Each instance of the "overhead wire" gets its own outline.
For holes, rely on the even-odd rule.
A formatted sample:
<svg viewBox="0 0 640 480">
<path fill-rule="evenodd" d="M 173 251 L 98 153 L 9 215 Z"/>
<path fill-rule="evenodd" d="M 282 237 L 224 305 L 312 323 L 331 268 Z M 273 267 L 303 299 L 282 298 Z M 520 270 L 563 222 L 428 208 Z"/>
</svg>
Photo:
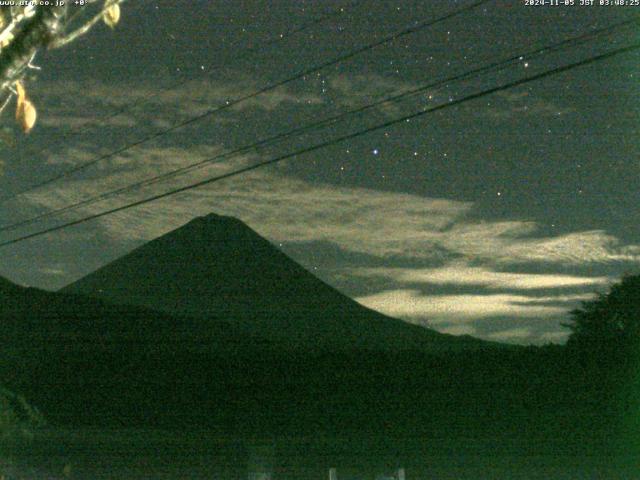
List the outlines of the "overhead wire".
<svg viewBox="0 0 640 480">
<path fill-rule="evenodd" d="M 142 199 L 58 225 L 47 228 L 0 243 L 0 248 L 8 246 L 50 233 L 149 203 L 187 191 L 234 177 L 298 156 L 315 151 L 380 130 L 438 111 L 449 108 L 495 93 L 561 73 L 636 50 L 640 49 L 640 43 L 636 43 L 565 65 L 553 68 L 534 75 L 515 80 L 471 94 L 462 97 L 445 103 L 400 117 L 319 143 L 223 174 L 215 176 Z"/>
<path fill-rule="evenodd" d="M 0 232 L 11 230 L 38 222 L 82 207 L 87 206 L 130 191 L 157 183 L 207 166 L 213 163 L 230 158 L 260 148 L 271 145 L 285 139 L 334 124 L 350 116 L 360 114 L 383 105 L 413 97 L 431 89 L 466 79 L 489 72 L 502 70 L 517 62 L 533 59 L 564 48 L 571 47 L 590 40 L 604 34 L 613 32 L 630 25 L 638 25 L 639 18 L 634 18 L 589 31 L 579 35 L 548 45 L 544 45 L 525 52 L 521 52 L 499 61 L 472 69 L 457 75 L 416 87 L 351 110 L 345 111 L 333 116 L 295 128 L 221 154 L 201 160 L 185 166 L 111 190 L 107 191 L 60 208 L 48 211 L 37 216 L 0 227 Z"/>
<path fill-rule="evenodd" d="M 1 203 L 11 200 L 22 194 L 29 192 L 86 169 L 102 161 L 120 154 L 147 142 L 194 123 L 253 98 L 319 71 L 347 60 L 403 37 L 414 33 L 467 12 L 492 0 L 478 0 L 474 2 L 431 20 L 418 23 L 381 39 L 353 50 L 317 65 L 305 69 L 285 79 L 274 82 L 251 93 L 212 108 L 200 114 L 144 137 L 106 154 L 101 155 L 40 182 L 27 187 L 8 196 L 0 198 Z"/>
</svg>

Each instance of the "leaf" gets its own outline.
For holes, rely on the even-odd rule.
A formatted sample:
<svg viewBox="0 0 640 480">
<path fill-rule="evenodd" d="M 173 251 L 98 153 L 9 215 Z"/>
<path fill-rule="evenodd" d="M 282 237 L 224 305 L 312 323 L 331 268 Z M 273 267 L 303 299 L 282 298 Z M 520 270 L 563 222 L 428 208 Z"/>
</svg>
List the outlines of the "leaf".
<svg viewBox="0 0 640 480">
<path fill-rule="evenodd" d="M 16 116 L 16 120 L 24 132 L 27 133 L 32 129 L 36 121 L 37 113 L 35 108 L 31 101 L 27 99 L 26 92 L 22 82 L 19 81 L 15 83 L 17 95 Z"/>
<path fill-rule="evenodd" d="M 120 8 L 117 3 L 112 5 L 104 11 L 103 16 L 103 20 L 105 24 L 111 28 L 115 28 L 115 27 L 118 22 L 120 18 Z"/>
<path fill-rule="evenodd" d="M 4 38 L 4 39 L 0 41 L 0 48 L 3 48 L 10 44 L 14 37 L 15 36 L 11 33 L 8 33 Z"/>
<path fill-rule="evenodd" d="M 16 118 L 19 124 L 25 133 L 29 133 L 35 124 L 37 116 L 37 113 L 35 108 L 31 101 L 27 100 L 24 100 L 21 105 L 18 106 L 16 113 Z"/>
<path fill-rule="evenodd" d="M 28 98 L 22 82 L 17 81 L 16 84 L 16 92 L 18 95 L 18 99 L 16 103 L 16 119 L 21 128 L 24 133 L 29 133 L 36 123 L 36 118 L 37 116 L 36 109 Z"/>
<path fill-rule="evenodd" d="M 17 96 L 17 108 L 20 108 L 21 104 L 26 100 L 26 92 L 24 86 L 23 86 L 21 81 L 17 81 L 15 84 Z"/>
</svg>

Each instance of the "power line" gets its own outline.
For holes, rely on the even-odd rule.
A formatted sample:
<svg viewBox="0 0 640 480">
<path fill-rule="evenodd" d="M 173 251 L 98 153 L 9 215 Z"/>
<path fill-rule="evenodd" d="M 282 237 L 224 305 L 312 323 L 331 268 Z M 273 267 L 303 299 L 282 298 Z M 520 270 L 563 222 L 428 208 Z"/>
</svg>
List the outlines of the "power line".
<svg viewBox="0 0 640 480">
<path fill-rule="evenodd" d="M 311 146 L 223 174 L 212 177 L 156 195 L 65 223 L 0 243 L 0 248 L 83 223 L 180 193 L 230 178 L 301 155 L 308 153 L 376 131 L 414 119 L 430 113 L 452 107 L 488 95 L 573 69 L 635 50 L 640 49 L 640 42 L 626 47 L 622 47 L 605 53 L 517 80 L 495 87 L 490 88 L 440 105 L 401 117 Z"/>
<path fill-rule="evenodd" d="M 0 198 L 0 202 L 5 202 L 23 194 L 49 184 L 85 169 L 101 161 L 122 153 L 149 141 L 158 138 L 171 132 L 201 120 L 214 114 L 232 107 L 262 94 L 339 63 L 343 62 L 375 48 L 416 32 L 469 11 L 492 0 L 480 0 L 432 20 L 423 22 L 395 33 L 377 41 L 358 48 L 321 64 L 301 71 L 283 80 L 278 81 L 251 93 L 208 110 L 203 113 L 130 143 L 114 151 L 97 157 L 41 182 L 33 185 L 7 197 Z"/>
<path fill-rule="evenodd" d="M 111 197 L 145 186 L 151 185 L 170 178 L 192 171 L 196 170 L 218 161 L 273 144 L 281 140 L 316 129 L 334 124 L 351 115 L 357 115 L 379 106 L 412 97 L 432 88 L 473 77 L 482 73 L 502 70 L 515 63 L 525 59 L 530 60 L 539 56 L 586 41 L 603 34 L 612 32 L 622 27 L 638 23 L 638 18 L 620 22 L 584 33 L 578 36 L 563 40 L 550 45 L 542 46 L 478 68 L 397 94 L 346 112 L 284 132 L 248 145 L 191 164 L 180 168 L 90 197 L 64 207 L 49 211 L 31 218 L 0 227 L 0 232 L 12 230 L 27 225 L 104 200 Z"/>
<path fill-rule="evenodd" d="M 601 34 L 613 31 L 621 27 L 637 23 L 638 18 L 614 24 L 568 39 L 553 44 L 515 55 L 507 59 L 474 69 L 465 73 L 407 91 L 332 117 L 270 137 L 238 149 L 196 162 L 196 163 L 121 187 L 55 210 L 47 212 L 32 218 L 1 227 L 0 232 L 10 230 L 40 221 L 74 209 L 101 201 L 113 196 L 144 186 L 150 185 L 181 174 L 198 169 L 216 161 L 235 156 L 241 153 L 271 144 L 279 140 L 324 126 L 332 124 L 350 115 L 360 113 L 378 106 L 412 96 L 434 87 L 471 77 L 478 74 L 493 70 L 500 70 L 517 61 L 534 58 L 534 55 L 539 55 L 554 51 L 572 44 L 585 41 Z"/>
</svg>

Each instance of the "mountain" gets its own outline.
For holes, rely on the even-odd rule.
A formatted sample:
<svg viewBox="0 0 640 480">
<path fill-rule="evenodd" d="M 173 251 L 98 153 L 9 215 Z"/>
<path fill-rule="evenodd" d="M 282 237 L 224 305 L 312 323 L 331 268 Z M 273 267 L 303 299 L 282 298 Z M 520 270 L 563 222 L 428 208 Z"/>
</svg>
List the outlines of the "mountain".
<svg viewBox="0 0 640 480">
<path fill-rule="evenodd" d="M 75 294 L 51 292 L 19 286 L 0 278 L 0 386 L 22 395 L 53 424 L 67 426 L 183 428 L 187 426 L 213 428 L 232 434 L 280 431 L 292 433 L 375 428 L 384 429 L 389 422 L 415 430 L 415 419 L 436 427 L 449 417 L 449 402 L 455 397 L 466 412 L 466 402 L 478 395 L 477 388 L 462 379 L 480 379 L 483 387 L 492 373 L 482 374 L 477 365 L 502 365 L 499 355 L 511 354 L 504 349 L 463 350 L 442 355 L 441 350 L 403 351 L 322 350 L 318 351 L 287 349 L 252 335 L 223 320 L 157 312 L 143 307 L 120 305 Z M 425 331 L 432 344 L 453 345 L 451 339 Z M 401 331 L 405 324 L 389 319 L 388 334 Z M 437 416 L 430 413 L 436 407 L 441 410 Z M 357 323 L 353 330 L 365 328 Z M 499 377 L 498 384 L 508 384 Z"/>
<path fill-rule="evenodd" d="M 102 300 L 75 295 L 44 291 L 39 289 L 19 286 L 0 277 L 0 337 L 6 347 L 23 343 L 33 348 L 46 348 L 58 345 L 70 351 L 86 349 L 90 351 L 102 346 L 112 345 L 122 348 L 128 345 L 144 346 L 152 345 L 156 351 L 163 351 L 168 348 L 173 351 L 177 348 L 218 352 L 265 347 L 266 342 L 240 331 L 231 324 L 211 318 L 205 322 L 182 315 L 171 315 L 136 306 L 114 305 Z"/>
<path fill-rule="evenodd" d="M 579 408 L 580 400 L 596 391 L 609 392 L 580 384 L 579 375 L 567 367 L 562 351 L 555 349 L 460 348 L 451 352 L 455 339 L 424 331 L 432 343 L 450 348 L 444 356 L 441 349 L 369 351 L 295 351 L 264 341 L 231 324 L 208 316 L 194 317 L 156 312 L 143 307 L 119 305 L 79 295 L 49 292 L 18 286 L 0 278 L 0 409 L 5 391 L 18 392 L 54 426 L 85 427 L 206 428 L 231 437 L 275 435 L 295 436 L 376 432 L 406 437 L 421 432 L 437 439 L 444 436 L 503 435 L 509 442 L 517 432 L 539 432 L 541 423 L 564 431 L 569 423 L 594 429 L 594 418 L 608 421 L 597 402 L 595 412 Z M 388 319 L 387 330 L 377 329 L 378 334 L 401 332 L 404 324 Z M 379 321 L 379 317 L 363 315 L 358 321 Z M 353 331 L 365 328 L 356 322 Z M 463 338 L 461 345 L 474 345 Z M 370 346 L 376 336 L 368 336 Z M 341 325 L 329 319 L 330 326 Z"/>
<path fill-rule="evenodd" d="M 110 304 L 101 300 L 22 287 L 0 277 L 0 384 L 23 395 L 48 418 L 68 423 L 112 424 L 151 423 L 149 419 L 196 410 L 204 415 L 227 394 L 221 390 L 221 377 L 238 386 L 246 382 L 245 368 L 247 358 L 262 358 L 262 353 L 273 349 L 262 340 L 237 330 L 234 326 L 214 319 L 198 319 L 156 312 L 141 307 Z M 198 388 L 193 385 L 197 378 Z"/>
<path fill-rule="evenodd" d="M 441 376 L 434 367 L 442 363 L 441 353 L 479 351 L 488 344 L 471 338 L 449 336 L 393 319 L 365 308 L 319 280 L 241 222 L 233 218 L 211 215 L 195 220 L 139 248 L 57 293 L 19 286 L 0 278 L 0 384 L 23 395 L 50 420 L 67 425 L 176 426 L 190 424 L 220 427 L 233 431 L 264 428 L 293 429 L 320 424 L 338 426 L 386 421 L 398 405 L 390 404 L 382 417 L 378 413 L 381 395 L 393 402 L 399 401 L 387 391 L 394 384 L 435 386 Z M 402 397 L 403 411 L 415 402 L 415 394 Z"/>
<path fill-rule="evenodd" d="M 284 347 L 306 350 L 327 349 L 407 350 L 416 349 L 433 351 L 474 348 L 484 344 L 472 338 L 446 335 L 385 316 L 364 307 L 318 279 L 238 219 L 211 214 L 193 220 L 179 228 L 144 245 L 64 288 L 62 292 L 86 295 L 122 305 L 128 304 L 141 306 L 168 313 L 203 318 L 219 318 Z"/>
</svg>

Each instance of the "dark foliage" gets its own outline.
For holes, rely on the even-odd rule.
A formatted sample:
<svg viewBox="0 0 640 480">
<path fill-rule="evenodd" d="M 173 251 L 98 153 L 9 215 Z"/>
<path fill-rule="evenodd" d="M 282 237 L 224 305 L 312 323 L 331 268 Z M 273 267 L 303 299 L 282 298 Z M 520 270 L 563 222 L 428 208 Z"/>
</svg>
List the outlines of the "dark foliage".
<svg viewBox="0 0 640 480">
<path fill-rule="evenodd" d="M 601 293 L 592 300 L 583 302 L 582 307 L 571 312 L 571 322 L 566 325 L 571 331 L 566 350 L 566 368 L 584 392 L 584 398 L 575 403 L 598 405 L 599 410 L 616 432 L 617 446 L 637 445 L 639 439 L 640 417 L 638 413 L 640 409 L 640 275 L 626 275 L 605 294 Z"/>
<path fill-rule="evenodd" d="M 601 361 L 613 357 L 617 359 L 636 356 L 640 343 L 640 275 L 627 275 L 618 283 L 612 286 L 608 294 L 600 294 L 593 300 L 583 302 L 582 307 L 572 311 L 572 321 L 567 325 L 572 331 L 568 343 L 569 348 L 589 352 Z"/>
</svg>

